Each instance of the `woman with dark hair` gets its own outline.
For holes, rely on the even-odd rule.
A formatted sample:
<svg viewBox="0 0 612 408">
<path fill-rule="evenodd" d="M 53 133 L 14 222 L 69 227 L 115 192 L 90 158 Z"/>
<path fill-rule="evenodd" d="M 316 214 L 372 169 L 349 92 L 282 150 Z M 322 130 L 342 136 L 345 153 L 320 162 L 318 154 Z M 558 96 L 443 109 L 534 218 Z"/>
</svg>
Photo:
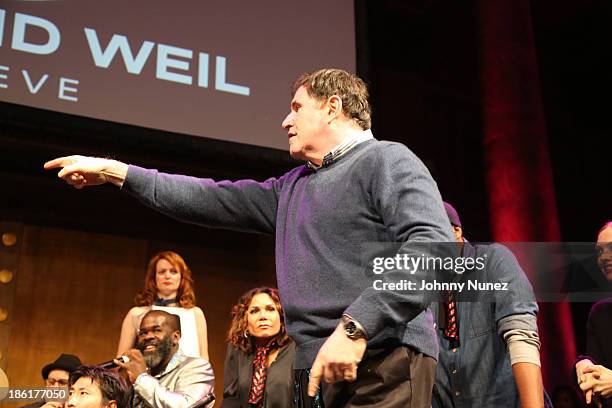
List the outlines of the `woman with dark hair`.
<svg viewBox="0 0 612 408">
<path fill-rule="evenodd" d="M 165 311 L 179 316 L 181 325 L 181 337 L 179 345 L 183 353 L 189 356 L 200 357 L 209 360 L 208 352 L 207 331 L 206 319 L 203 312 L 195 303 L 192 274 L 182 257 L 177 253 L 170 251 L 164 251 L 153 256 L 148 265 L 145 277 L 144 289 L 135 296 L 135 306 L 126 315 L 123 322 L 117 352 L 117 357 L 134 347 L 142 316 L 147 312 L 153 309 Z"/>
<path fill-rule="evenodd" d="M 266 408 L 284 408 L 292 406 L 293 386 L 293 365 L 295 346 L 286 333 L 283 313 L 277 289 L 264 287 L 253 289 L 243 294 L 232 310 L 232 321 L 228 336 L 228 345 L 225 362 L 224 377 L 223 408 L 245 407 Z"/>
</svg>

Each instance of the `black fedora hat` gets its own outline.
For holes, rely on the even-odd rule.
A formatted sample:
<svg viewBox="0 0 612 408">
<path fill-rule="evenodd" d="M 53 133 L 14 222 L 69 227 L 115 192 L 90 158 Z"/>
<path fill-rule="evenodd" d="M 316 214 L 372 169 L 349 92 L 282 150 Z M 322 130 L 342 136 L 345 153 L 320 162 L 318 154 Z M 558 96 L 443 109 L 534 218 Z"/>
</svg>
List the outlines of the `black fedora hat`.
<svg viewBox="0 0 612 408">
<path fill-rule="evenodd" d="M 50 371 L 57 369 L 63 370 L 71 373 L 78 367 L 82 364 L 79 358 L 75 355 L 67 354 L 62 353 L 54 362 L 47 365 L 43 367 L 42 371 L 42 375 L 43 379 L 47 380 Z"/>
</svg>

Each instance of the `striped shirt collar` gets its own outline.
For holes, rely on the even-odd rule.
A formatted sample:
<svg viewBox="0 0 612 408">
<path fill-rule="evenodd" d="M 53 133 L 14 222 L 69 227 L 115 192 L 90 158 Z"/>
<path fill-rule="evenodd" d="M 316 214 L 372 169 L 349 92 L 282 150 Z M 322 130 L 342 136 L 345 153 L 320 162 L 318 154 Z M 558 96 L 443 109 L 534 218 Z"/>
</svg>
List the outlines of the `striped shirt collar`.
<svg viewBox="0 0 612 408">
<path fill-rule="evenodd" d="M 371 129 L 366 129 L 368 130 L 354 132 L 338 145 L 325 155 L 321 165 L 317 165 L 309 161 L 305 164 L 311 169 L 316 171 L 322 168 L 327 167 L 334 163 L 339 158 L 344 155 L 357 145 L 368 140 L 373 139 L 373 135 Z"/>
</svg>

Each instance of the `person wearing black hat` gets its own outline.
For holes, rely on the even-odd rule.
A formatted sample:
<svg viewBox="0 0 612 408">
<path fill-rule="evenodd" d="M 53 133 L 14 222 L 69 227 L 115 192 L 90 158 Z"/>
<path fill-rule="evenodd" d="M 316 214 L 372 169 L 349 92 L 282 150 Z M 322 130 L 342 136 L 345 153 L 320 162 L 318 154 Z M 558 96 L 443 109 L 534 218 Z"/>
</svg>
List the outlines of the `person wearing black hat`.
<svg viewBox="0 0 612 408">
<path fill-rule="evenodd" d="M 75 355 L 62 353 L 55 361 L 44 366 L 41 371 L 46 387 L 51 388 L 55 387 L 60 388 L 67 387 L 69 383 L 69 376 L 75 369 L 81 365 L 81 360 Z M 55 401 L 50 401 L 40 400 L 22 407 L 23 408 L 61 408 L 65 405 L 63 402 Z"/>
<path fill-rule="evenodd" d="M 466 266 L 470 260 L 477 264 L 482 259 L 482 267 L 460 272 L 451 280 L 459 288 L 446 294 L 443 302 L 435 302 L 430 306 L 434 316 L 440 349 L 432 407 L 437 408 L 464 407 L 542 407 L 545 400 L 541 374 L 539 350 L 540 344 L 537 331 L 536 316 L 538 309 L 532 287 L 513 254 L 507 247 L 498 244 L 478 245 L 469 243 L 463 236 L 463 228 L 457 211 L 448 203 L 443 203 L 460 249 L 460 256 Z M 470 289 L 470 283 L 499 284 L 498 290 Z"/>
</svg>

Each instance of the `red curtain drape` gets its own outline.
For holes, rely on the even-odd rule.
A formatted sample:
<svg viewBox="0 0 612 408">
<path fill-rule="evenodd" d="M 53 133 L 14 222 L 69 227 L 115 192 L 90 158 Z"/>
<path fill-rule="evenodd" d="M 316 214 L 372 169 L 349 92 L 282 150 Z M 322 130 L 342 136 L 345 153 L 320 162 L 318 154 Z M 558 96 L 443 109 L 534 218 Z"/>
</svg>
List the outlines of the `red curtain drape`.
<svg viewBox="0 0 612 408">
<path fill-rule="evenodd" d="M 525 242 L 542 241 L 559 242 L 560 238 L 551 165 L 547 144 L 546 130 L 529 1 L 525 0 L 479 0 L 480 34 L 481 39 L 484 146 L 486 174 L 493 239 L 499 242 Z M 541 354 L 545 387 L 550 391 L 554 386 L 569 382 L 568 373 L 575 355 L 575 345 L 569 303 L 540 303 L 538 320 L 542 345 Z M 533 269 L 526 267 L 527 274 L 536 274 Z"/>
</svg>

